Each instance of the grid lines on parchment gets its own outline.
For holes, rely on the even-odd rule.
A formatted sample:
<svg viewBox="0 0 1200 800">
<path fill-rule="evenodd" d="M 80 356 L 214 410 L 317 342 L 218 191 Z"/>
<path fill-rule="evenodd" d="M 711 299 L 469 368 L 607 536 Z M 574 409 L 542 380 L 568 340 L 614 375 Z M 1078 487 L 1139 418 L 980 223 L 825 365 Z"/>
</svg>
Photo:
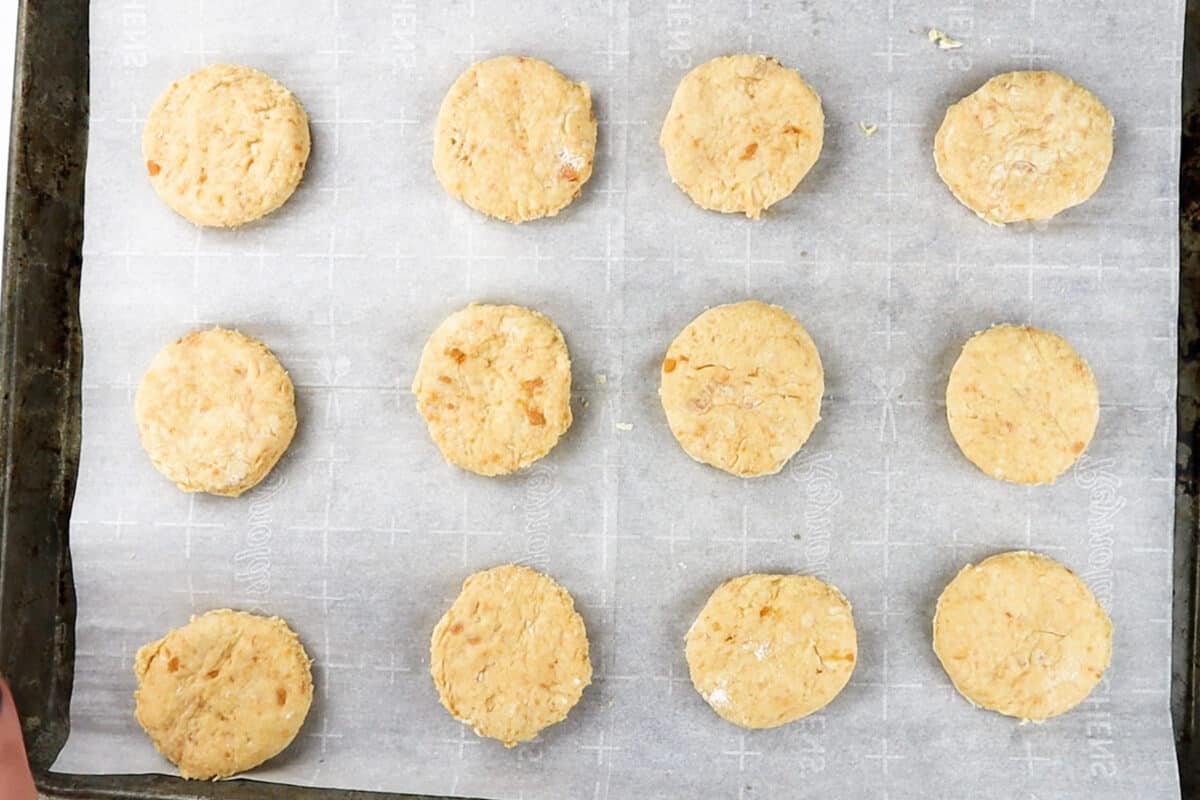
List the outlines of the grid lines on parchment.
<svg viewBox="0 0 1200 800">
<path fill-rule="evenodd" d="M 863 446 L 871 451 L 871 470 L 880 473 L 890 469 L 884 459 L 892 448 L 913 449 L 913 420 L 938 412 L 937 400 L 922 392 L 921 375 L 910 359 L 916 343 L 927 343 L 929 331 L 919 326 L 920 318 L 908 312 L 904 284 L 909 278 L 924 272 L 957 272 L 966 288 L 970 281 L 1014 280 L 1013 298 L 1027 303 L 1031 297 L 1036 307 L 1036 321 L 1051 327 L 1063 310 L 1052 305 L 1058 282 L 1073 277 L 1092 281 L 1094 286 L 1127 286 L 1121 282 L 1131 269 L 1144 271 L 1147 290 L 1170 291 L 1171 269 L 1154 265 L 1163 260 L 1157 250 L 1140 263 L 1127 253 L 1056 252 L 1040 237 L 1031 256 L 1024 234 L 1018 234 L 1020 248 L 1006 254 L 1003 265 L 987 253 L 966 249 L 946 259 L 944 241 L 922 253 L 903 233 L 905 210 L 910 203 L 921 203 L 917 187 L 908 185 L 909 175 L 881 174 L 862 202 L 880 212 L 890 204 L 886 245 L 882 234 L 877 247 L 839 248 L 837 242 L 807 242 L 805 233 L 788 240 L 784 231 L 804 228 L 809 213 L 821 214 L 820 204 L 804 194 L 803 184 L 785 217 L 739 230 L 742 220 L 725 218 L 720 223 L 735 233 L 725 246 L 709 249 L 703 242 L 674 236 L 664 249 L 651 246 L 654 243 L 626 236 L 627 221 L 621 215 L 632 200 L 621 154 L 605 150 L 602 156 L 608 168 L 566 214 L 585 215 L 599 224 L 576 249 L 543 244 L 536 227 L 521 231 L 530 238 L 530 246 L 522 249 L 527 264 L 538 264 L 536 285 L 551 285 L 560 274 L 556 272 L 554 258 L 577 263 L 583 269 L 594 268 L 600 278 L 608 272 L 613 291 L 595 293 L 597 306 L 604 299 L 622 304 L 600 317 L 595 328 L 577 328 L 571 347 L 577 340 L 585 350 L 599 338 L 605 338 L 604 348 L 620 347 L 620 352 L 628 358 L 606 365 L 614 380 L 608 385 L 579 387 L 609 423 L 629 421 L 637 424 L 633 432 L 614 432 L 610 424 L 603 437 L 610 441 L 608 449 L 596 448 L 595 457 L 611 466 L 610 482 L 620 482 L 620 491 L 605 516 L 611 517 L 606 538 L 594 538 L 597 529 L 585 526 L 564 530 L 564 539 L 580 534 L 575 543 L 577 550 L 593 554 L 597 561 L 606 556 L 611 565 L 653 553 L 652 546 L 661 545 L 663 560 L 684 563 L 667 578 L 685 595 L 690 590 L 679 576 L 703 567 L 705 557 L 726 559 L 718 566 L 731 574 L 745 565 L 750 568 L 775 547 L 769 538 L 780 533 L 774 525 L 775 505 L 763 511 L 745 485 L 733 484 L 722 505 L 728 506 L 728 522 L 715 523 L 709 531 L 686 525 L 634 530 L 629 524 L 641 511 L 636 508 L 624 508 L 630 483 L 641 479 L 636 476 L 639 452 L 677 447 L 670 438 L 659 439 L 661 423 L 646 411 L 654 411 L 653 385 L 642 401 L 636 397 L 640 382 L 642 350 L 632 340 L 638 335 L 623 332 L 631 318 L 636 318 L 637 287 L 626 274 L 654 267 L 673 271 L 681 282 L 722 278 L 728 272 L 732 287 L 756 289 L 770 299 L 779 294 L 801 319 L 808 312 L 801 293 L 820 281 L 807 273 L 810 265 L 833 264 L 831 274 L 841 279 L 856 267 L 868 272 L 869 286 L 863 304 L 874 303 L 875 299 L 888 300 L 887 305 L 871 306 L 871 324 L 862 328 L 870 363 L 862 374 L 863 380 L 839 387 L 829 400 L 828 434 L 837 423 L 835 414 L 867 417 Z M 338 631 L 344 621 L 336 615 L 369 595 L 350 592 L 337 583 L 339 566 L 353 561 L 335 551 L 339 542 L 351 539 L 355 533 L 389 549 L 385 558 L 403 558 L 405 538 L 415 530 L 468 530 L 468 525 L 490 528 L 486 505 L 472 506 L 469 521 L 460 511 L 460 493 L 451 492 L 456 514 L 433 520 L 347 513 L 341 520 L 338 509 L 347 505 L 331 506 L 330 524 L 336 529 L 323 533 L 318 529 L 326 524 L 321 497 L 314 497 L 309 517 L 297 523 L 315 526 L 317 531 L 301 531 L 298 535 L 325 538 L 332 548 L 326 573 L 316 570 L 317 579 L 293 588 L 298 598 L 331 615 L 325 631 L 308 633 L 315 649 L 328 655 L 333 681 L 327 690 L 336 695 L 340 684 L 376 680 L 379 686 L 405 689 L 409 694 L 389 693 L 389 699 L 418 697 L 421 691 L 429 691 L 417 648 L 405 648 L 396 642 L 360 663 Z M 315 331 L 303 340 L 304 352 L 285 346 L 296 353 L 296 376 L 301 403 L 308 411 L 305 424 L 322 427 L 320 436 L 297 442 L 284 466 L 292 481 L 302 481 L 311 467 L 314 477 L 330 467 L 319 459 L 359 459 L 347 450 L 331 453 L 324 445 L 326 432 L 338 425 L 352 425 L 374 399 L 387 402 L 402 417 L 412 416 L 405 376 L 364 374 L 352 350 L 358 329 L 349 303 L 328 304 L 328 312 L 311 320 Z M 622 727 L 622 719 L 612 710 L 579 706 L 565 725 L 573 726 L 569 736 L 560 731 L 549 733 L 544 742 L 549 759 L 566 751 L 597 769 L 596 780 L 571 796 L 622 796 L 628 784 L 618 782 L 620 775 L 641 757 L 634 733 Z M 929 131 L 916 126 L 913 109 L 904 107 L 906 96 L 912 96 L 906 81 L 917 70 L 917 61 L 927 66 L 942 53 L 927 50 L 923 37 L 904 30 L 911 25 L 912 4 L 889 3 L 888 16 L 896 22 L 889 41 L 881 38 L 864 48 L 891 55 L 896 77 L 887 84 L 892 103 L 885 104 L 882 91 L 875 112 L 882 123 L 875 139 L 862 141 L 875 157 L 886 148 L 895 149 L 898 160 L 908 145 Z M 638 51 L 630 36 L 601 30 L 583 63 L 594 65 L 589 77 L 595 91 L 603 138 L 614 144 L 629 138 L 650 143 L 652 149 L 658 108 L 623 106 L 624 95 L 641 90 L 622 89 L 615 96 L 610 82 L 604 86 L 610 59 L 618 75 L 629 59 L 626 51 Z M 594 689 L 602 702 L 615 697 L 619 706 L 631 689 L 648 684 L 654 694 L 637 695 L 671 710 L 700 703 L 689 685 L 679 648 L 674 640 L 667 643 L 674 658 L 636 659 L 636 654 L 622 652 L 605 656 L 604 663 L 596 662 L 601 681 Z M 772 738 L 725 727 L 705 707 L 699 709 L 709 715 L 696 718 L 719 740 L 703 753 L 731 776 L 713 785 L 723 796 L 761 797 L 764 787 L 772 786 L 769 768 L 785 759 L 771 745 Z M 862 685 L 849 688 L 828 717 L 842 730 L 851 722 L 847 704 L 866 698 L 869 703 L 878 703 L 878 688 L 866 684 L 892 684 L 889 703 L 890 730 L 886 753 L 877 739 L 863 738 L 863 747 L 876 756 L 870 761 L 896 773 L 915 762 L 914 751 L 896 737 L 906 698 L 917 695 L 906 687 L 916 678 L 896 651 L 887 655 L 886 680 L 874 681 L 882 664 L 878 658 L 861 673 Z M 396 751 L 419 753 L 432 762 L 448 757 L 452 761 L 463 751 L 462 778 L 456 776 L 450 787 L 465 792 L 480 784 L 471 777 L 480 770 L 487 771 L 487 750 L 491 743 L 481 741 L 450 720 L 432 737 L 439 741 L 423 742 L 389 729 L 387 741 Z M 312 256 L 305 270 L 320 274 L 314 286 L 331 281 L 341 290 L 363 264 L 360 258 L 366 252 L 350 234 L 343 236 L 341 224 L 348 220 L 335 218 L 329 223 L 338 229 L 336 241 L 329 230 L 313 230 L 303 246 L 294 248 L 300 256 Z M 112 264 L 119 270 L 123 261 L 127 272 L 144 270 L 157 256 L 167 255 L 177 261 L 186 284 L 194 281 L 196 246 L 190 231 L 161 252 L 140 235 L 122 246 L 117 236 L 85 256 L 95 265 Z M 286 273 L 289 256 L 274 248 L 270 238 L 252 230 L 225 238 L 206 234 L 198 246 L 205 270 L 224 259 Z M 350 103 L 314 101 L 315 134 L 319 150 L 332 145 L 336 136 L 345 156 L 351 158 L 362 135 L 379 121 Z M 593 612 L 603 616 L 598 628 L 622 629 L 640 625 L 640 609 L 627 609 L 626 603 L 637 601 L 627 583 L 602 596 L 586 577 L 576 579 L 567 587 L 579 590 L 580 607 L 590 621 Z M 1151 422 L 1156 442 L 1167 428 L 1168 402 L 1157 402 L 1171 387 L 1154 384 L 1154 394 L 1141 402 L 1120 391 L 1115 401 L 1106 401 L 1104 414 L 1122 415 L 1118 427 L 1140 441 Z M 313 181 L 299 191 L 280 215 L 291 214 L 318 194 L 325 209 L 331 202 L 343 210 L 364 191 L 347 169 L 335 180 L 320 171 L 334 161 L 314 165 Z M 905 612 L 910 605 L 900 591 L 877 595 L 873 590 L 855 595 L 855 608 L 866 627 L 881 626 L 889 618 L 891 635 L 898 636 L 914 615 Z M 344 734 L 342 739 L 318 736 L 300 744 L 305 759 L 324 743 L 328 754 L 343 760 L 353 757 L 355 726 L 341 711 L 352 698 L 335 697 L 341 707 L 325 719 L 313 715 L 313 733 Z M 747 47 L 759 48 L 772 41 L 772 13 L 779 14 L 767 4 L 751 0 L 729 14 L 733 26 L 744 24 Z M 127 521 L 153 519 L 152 511 L 112 513 L 92 517 L 100 522 L 89 525 L 81 518 L 81 538 L 90 534 L 89 528 L 104 531 L 119 548 L 122 541 L 136 542 L 137 530 Z M 908 551 L 927 552 L 921 539 L 905 529 L 897 512 L 891 514 L 891 530 L 887 533 L 889 573 L 901 577 Z M 1054 777 L 1048 754 L 1040 750 L 1042 740 L 1019 744 L 1006 755 L 1007 765 L 1034 778 Z M 949 533 L 933 550 L 957 565 L 989 545 L 984 536 L 965 528 Z M 428 103 L 392 107 L 386 115 L 403 122 L 393 124 L 396 136 L 420 139 L 434 114 Z M 1034 53 L 1033 66 L 1052 66 L 1065 60 L 1062 48 L 1038 35 L 1038 41 L 1026 42 L 1025 28 L 1009 43 L 998 46 L 1015 54 Z M 819 185 L 822 170 L 836 166 L 840 144 L 859 136 L 855 119 L 839 119 L 831 112 L 829 124 L 841 124 L 832 134 L 829 149 L 812 175 L 811 189 Z M 395 246 L 385 252 L 368 254 L 372 266 L 387 260 L 398 275 L 420 267 L 415 247 L 408 247 L 408 231 L 396 236 Z M 1012 524 L 1003 531 L 1016 544 L 1064 546 L 1061 540 L 1045 538 L 1025 511 L 1013 511 Z M 356 63 L 353 44 L 338 43 L 328 29 L 320 31 L 325 43 L 313 47 L 311 61 L 319 66 L 339 58 L 342 67 Z M 93 345 L 88 355 L 94 370 L 90 378 L 91 387 L 105 387 L 113 376 L 123 376 L 128 367 Z M 458 538 L 455 531 L 444 535 L 452 564 L 444 568 L 452 574 L 461 568 L 462 552 L 486 549 L 487 544 L 501 537 Z M 482 31 L 463 32 L 458 48 L 464 60 L 496 54 L 494 42 L 504 37 L 487 37 Z M 115 104 L 106 116 L 125 138 L 141 129 L 137 118 L 143 110 L 138 104 Z M 1092 225 L 1112 213 L 1102 192 L 1094 202 L 1073 211 L 1073 220 Z M 1157 129 L 1162 120 L 1148 120 L 1135 134 L 1145 140 L 1145 147 L 1163 149 L 1172 134 L 1167 128 Z M 179 308 L 175 321 L 211 316 L 221 305 L 203 300 L 196 315 L 191 296 Z M 1161 690 L 1150 682 L 1114 689 L 1113 698 L 1122 699 L 1131 692 L 1149 701 L 1161 694 Z M 467 265 L 473 283 L 503 262 L 497 259 L 472 259 Z M 509 785 L 496 790 L 512 797 L 539 796 L 534 779 L 525 788 Z M 868 541 L 880 534 L 878 525 L 864 526 L 838 534 Z M 1167 563 L 1158 541 L 1138 537 L 1137 542 L 1157 562 Z M 1057 13 L 1044 1 L 1030 4 L 1029 23 Z M 890 468 L 904 473 L 898 480 L 912 481 L 912 468 L 894 451 Z M 100 391 L 114 395 L 129 391 L 132 381 L 127 375 Z M 480 257 L 488 255 L 495 237 L 480 236 L 471 246 Z M 949 217 L 960 211 L 949 197 L 938 196 L 937 211 Z M 437 252 L 452 257 L 463 252 L 464 240 L 448 241 Z M 199 556 L 208 547 L 208 537 L 195 529 L 193 547 Z M 655 185 L 655 201 L 670 201 L 670 184 Z M 187 511 L 184 503 L 175 507 L 178 512 L 162 518 L 182 525 Z M 1168 200 L 1155 204 L 1154 220 L 1169 216 Z M 205 572 L 195 571 L 194 591 L 207 591 Z M 864 560 L 880 552 L 878 544 L 862 546 Z M 418 297 L 414 281 L 404 288 L 409 291 L 407 303 L 414 304 Z M 835 549 L 845 558 L 852 548 L 835 538 Z M 689 222 L 706 223 L 702 212 L 692 208 Z M 1168 627 L 1156 617 L 1154 637 L 1161 637 Z M 839 92 L 829 94 L 828 110 L 838 109 Z M 115 643 L 91 637 L 94 644 L 115 650 Z M 442 776 L 428 781 L 430 789 L 444 788 Z M 187 606 L 187 587 L 180 581 L 178 594 Z M 339 462 L 338 476 L 358 466 Z M 439 194 L 432 198 L 435 205 L 452 209 Z M 484 220 L 464 230 L 490 230 Z M 876 56 L 874 62 L 883 71 L 888 55 Z M 883 474 L 870 476 L 871 484 L 882 487 Z M 785 284 L 775 282 L 794 269 L 797 272 Z M 629 13 L 623 3 L 614 3 L 618 15 Z M 198 52 L 214 52 L 218 48 L 202 43 Z M 1169 330 L 1162 330 L 1164 348 L 1170 346 Z M 871 785 L 863 793 L 873 797 L 882 796 Z M 693 29 L 693 43 L 708 46 Z M 401 185 L 410 191 L 414 185 L 406 175 Z M 598 209 L 613 209 L 612 215 L 597 217 Z M 580 431 L 586 428 L 586 415 L 579 414 Z M 668 340 L 675 330 L 653 334 Z M 1017 311 L 1024 318 L 1033 314 L 1023 306 Z M 942 680 L 946 695 L 961 704 Z M 576 375 L 577 382 L 586 383 L 591 375 Z M 1025 490 L 1017 492 L 1018 503 L 1024 503 Z M 86 725 L 87 713 L 79 715 L 80 726 Z M 346 487 L 329 490 L 337 497 Z M 92 465 L 93 485 L 100 485 Z M 1030 62 L 1015 58 L 1014 67 Z M 208 602 L 204 595 L 197 595 L 197 603 Z M 891 297 L 886 276 L 892 274 Z M 865 636 L 862 644 L 865 653 L 870 644 Z M 663 493 L 661 500 L 671 502 L 671 495 Z M 342 2 L 343 14 L 353 7 Z M 176 529 L 182 548 L 183 530 Z M 741 27 L 731 33 L 737 42 Z M 436 602 L 444 605 L 449 597 L 440 597 Z M 831 376 L 839 365 L 831 361 Z M 589 439 L 589 450 L 599 439 Z M 277 595 L 282 602 L 287 587 Z M 728 31 L 713 35 L 714 42 Z M 618 298 L 611 293 L 623 286 Z M 564 329 L 573 323 L 564 317 Z M 862 162 L 867 170 L 871 155 Z M 304 86 L 296 85 L 304 99 Z M 448 261 L 448 268 L 462 263 Z M 1093 334 L 1102 341 L 1103 331 Z M 1162 474 L 1147 480 L 1163 480 Z M 873 509 L 882 518 L 883 509 Z M 91 669 L 81 660 L 81 669 Z"/>
<path fill-rule="evenodd" d="M 612 614 L 610 640 L 593 659 L 593 667 L 602 675 L 615 675 L 616 651 L 616 630 L 620 622 L 620 601 L 615 577 L 622 539 L 620 526 L 621 472 L 616 465 L 620 463 L 624 432 L 617 427 L 623 408 L 621 390 L 627 386 L 623 343 L 613 335 L 624 329 L 625 273 L 628 264 L 626 246 L 627 157 L 631 130 L 640 132 L 647 127 L 644 121 L 630 119 L 628 112 L 628 80 L 622 80 L 619 91 L 610 83 L 605 111 L 598 119 L 600 144 L 597 156 L 605 158 L 604 212 L 606 217 L 604 250 L 605 344 L 611 354 L 616 380 L 612 387 L 617 393 L 616 399 L 607 404 L 607 409 L 615 409 L 617 418 L 610 418 L 601 463 L 604 496 L 601 511 L 602 582 L 599 609 Z M 592 800 L 609 800 L 614 762 L 624 748 L 618 741 L 615 714 L 610 703 L 600 722 L 598 742 L 579 742 L 580 753 L 594 752 L 596 759 L 596 776 L 592 791 Z M 619 74 L 628 74 L 630 0 L 608 0 L 606 7 L 607 46 L 602 55 L 610 82 Z M 614 677 L 606 681 L 603 677 L 597 681 L 605 695 L 614 690 Z M 619 240 L 614 253 L 613 216 L 619 220 Z M 614 44 L 618 34 L 626 44 L 619 50 Z M 614 181 L 623 188 L 618 198 L 613 191 Z M 610 539 L 613 553 L 609 555 Z"/>
</svg>

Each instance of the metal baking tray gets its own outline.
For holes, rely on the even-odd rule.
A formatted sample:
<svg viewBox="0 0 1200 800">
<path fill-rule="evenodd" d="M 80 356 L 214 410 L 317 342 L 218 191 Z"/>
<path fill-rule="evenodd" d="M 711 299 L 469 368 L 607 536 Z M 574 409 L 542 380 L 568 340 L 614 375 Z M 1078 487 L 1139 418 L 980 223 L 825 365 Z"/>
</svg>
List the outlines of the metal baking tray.
<svg viewBox="0 0 1200 800">
<path fill-rule="evenodd" d="M 88 0 L 20 0 L 19 12 L 0 326 L 0 672 L 8 678 L 23 718 L 23 729 L 37 785 L 47 798 L 136 798 L 143 800 L 290 798 L 297 800 L 435 800 L 425 796 L 305 788 L 243 780 L 208 783 L 190 782 L 164 775 L 95 776 L 54 773 L 49 769 L 67 739 L 73 674 L 75 605 L 68 528 L 79 457 L 82 348 L 78 309 L 89 101 Z M 1178 431 L 1175 546 L 1172 704 L 1183 797 L 1200 799 L 1200 652 L 1197 635 L 1200 606 L 1197 552 L 1200 512 L 1200 0 L 1188 0 L 1182 99 Z"/>
</svg>

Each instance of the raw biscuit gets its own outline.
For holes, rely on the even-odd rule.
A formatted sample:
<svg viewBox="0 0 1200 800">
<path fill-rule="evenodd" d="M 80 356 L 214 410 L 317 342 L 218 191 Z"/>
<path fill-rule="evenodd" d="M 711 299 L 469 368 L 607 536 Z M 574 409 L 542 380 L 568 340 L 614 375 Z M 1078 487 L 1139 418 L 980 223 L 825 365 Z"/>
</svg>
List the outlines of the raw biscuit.
<svg viewBox="0 0 1200 800">
<path fill-rule="evenodd" d="M 800 719 L 828 705 L 846 685 L 853 671 L 857 654 L 856 632 L 849 603 L 837 589 L 811 576 L 752 574 L 731 579 L 716 589 L 687 633 L 685 651 L 693 684 L 702 697 L 723 718 L 744 728 L 770 728 Z"/>
<path fill-rule="evenodd" d="M 671 178 L 702 208 L 729 213 L 741 213 L 756 219 L 770 206 L 792 193 L 818 159 L 823 143 L 824 116 L 819 96 L 795 71 L 766 56 L 741 54 L 717 58 L 693 69 L 679 83 L 659 137 Z"/>
<path fill-rule="evenodd" d="M 1113 116 L 1092 93 L 1060 74 L 1046 71 L 1016 71 L 995 76 L 975 92 L 949 107 L 934 140 L 934 155 L 938 173 L 957 199 L 985 220 L 996 225 L 1025 220 L 1044 220 L 1089 198 L 1101 186 L 1113 154 Z"/>
<path fill-rule="evenodd" d="M 562 334 L 552 321 L 535 311 L 512 305 L 472 304 L 445 319 L 431 335 L 424 349 L 411 387 L 432 438 L 448 462 L 483 476 L 506 474 L 527 466 L 547 454 L 572 423 L 570 358 Z"/>
<path fill-rule="evenodd" d="M 290 444 L 297 425 L 293 385 L 285 370 L 264 344 L 239 332 L 218 328 L 191 333 L 160 350 L 140 382 L 135 399 L 135 412 L 139 438 L 157 470 L 183 490 L 235 497 L 259 483 L 275 465 Z"/>
<path fill-rule="evenodd" d="M 172 84 L 158 99 L 147 117 L 141 145 L 152 185 L 166 205 L 196 225 L 234 227 L 256 220 L 280 207 L 288 199 L 301 181 L 311 147 L 307 115 L 298 100 L 280 83 L 253 68 L 216 63 L 203 68 Z"/>
<path fill-rule="evenodd" d="M 441 702 L 454 718 L 473 728 L 476 734 L 500 740 L 507 748 L 536 737 L 541 730 L 566 718 L 591 680 L 592 672 L 585 626 L 568 592 L 550 578 L 527 567 L 509 564 L 478 572 L 465 580 L 461 593 L 435 627 L 431 639 L 431 673 Z"/>
<path fill-rule="evenodd" d="M 1084 359 L 1061 336 L 1029 326 L 999 325 L 972 337 L 965 345 L 950 374 L 946 392 L 947 419 L 954 438 L 964 455 L 984 472 L 997 479 L 1023 484 L 1049 484 L 1074 464 L 1091 441 L 1099 418 L 1099 395 L 1094 376 Z"/>
<path fill-rule="evenodd" d="M 310 661 L 296 635 L 282 619 L 223 609 L 207 612 L 137 651 L 134 667 L 138 685 L 135 695 L 136 718 L 161 754 L 179 767 L 181 777 L 193 779 L 223 778 L 254 768 L 283 751 L 299 732 L 310 707 L 313 691 Z"/>
<path fill-rule="evenodd" d="M 662 365 L 660 396 L 672 433 L 690 457 L 744 478 L 777 473 L 809 437 L 818 420 L 824 387 L 822 365 L 815 345 L 803 327 L 782 308 L 753 300 L 710 308 L 687 325 L 669 347 Z"/>
<path fill-rule="evenodd" d="M 974 705 L 1026 720 L 1039 721 L 1064 713 L 1084 701 L 1110 664 L 1112 644 L 1112 622 L 1085 583 L 1067 568 L 1044 555 L 1023 551 L 1001 553 L 963 568 L 939 596 L 933 623 L 933 649 L 958 692 Z"/>
<path fill-rule="evenodd" d="M 487 215 L 514 223 L 555 215 L 575 199 L 591 175 L 597 136 L 597 125 L 587 84 L 571 82 L 547 62 L 528 57 L 504 56 L 475 63 L 455 81 L 441 104 L 434 135 L 434 169 L 439 181 L 448 193 Z"/>
</svg>

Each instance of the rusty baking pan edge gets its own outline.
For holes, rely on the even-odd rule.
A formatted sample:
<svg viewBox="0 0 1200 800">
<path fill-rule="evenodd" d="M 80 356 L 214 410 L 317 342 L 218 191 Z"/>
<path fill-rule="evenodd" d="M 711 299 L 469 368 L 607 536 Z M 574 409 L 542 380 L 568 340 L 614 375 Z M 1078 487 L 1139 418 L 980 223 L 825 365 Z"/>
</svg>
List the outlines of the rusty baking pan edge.
<svg viewBox="0 0 1200 800">
<path fill-rule="evenodd" d="M 1200 537 L 1200 380 L 1200 7 L 1200 1 L 1188 0 L 1183 60 L 1181 165 L 1180 182 L 1180 277 L 1179 284 L 1176 508 L 1174 552 L 1174 576 L 1172 686 L 1171 700 L 1183 797 L 1200 797 L 1200 695 L 1195 691 L 1200 679 L 1200 642 L 1197 638 L 1197 614 L 1200 610 L 1200 560 L 1196 559 Z"/>
</svg>

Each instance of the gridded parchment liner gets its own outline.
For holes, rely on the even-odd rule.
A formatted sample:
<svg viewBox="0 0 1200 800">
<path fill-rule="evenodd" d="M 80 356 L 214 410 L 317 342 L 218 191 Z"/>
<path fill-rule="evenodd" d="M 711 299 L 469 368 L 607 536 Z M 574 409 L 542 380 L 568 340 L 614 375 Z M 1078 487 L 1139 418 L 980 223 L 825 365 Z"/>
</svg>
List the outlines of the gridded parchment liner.
<svg viewBox="0 0 1200 800">
<path fill-rule="evenodd" d="M 79 605 L 71 737 L 55 769 L 94 772 L 171 771 L 133 722 L 134 651 L 206 608 L 232 606 L 280 614 L 296 627 L 316 663 L 314 709 L 296 744 L 254 777 L 305 784 L 508 798 L 728 797 L 1160 797 L 1178 794 L 1168 711 L 1177 275 L 1177 175 L 1182 4 L 844 2 L 415 2 L 93 2 L 92 108 L 82 309 L 85 341 L 84 442 L 71 536 Z M 1115 655 L 1108 676 L 1077 711 L 1039 726 L 973 709 L 951 689 L 929 646 L 935 597 L 960 566 L 1004 549 L 1029 547 L 1058 558 L 1084 576 L 1115 619 Z M 786 306 L 813 334 L 827 369 L 823 419 L 799 456 L 778 476 L 744 482 L 692 462 L 672 440 L 656 396 L 660 356 L 674 335 L 704 307 L 751 296 Z M 575 594 L 592 639 L 595 682 L 568 720 L 514 751 L 476 737 L 441 710 L 428 671 L 428 633 L 470 571 L 515 559 L 546 570 Z M 564 330 L 574 362 L 576 424 L 548 458 L 515 477 L 486 481 L 444 465 L 406 391 L 425 338 L 444 316 L 471 300 L 515 302 L 544 311 Z M 447 197 L 431 174 L 432 124 L 443 93 L 470 61 L 504 53 L 537 55 L 592 86 L 601 134 L 595 174 L 580 199 L 556 218 L 514 227 L 486 219 Z M 238 232 L 192 229 L 153 195 L 140 154 L 141 120 L 168 82 L 215 60 L 256 65 L 290 86 L 313 116 L 314 152 L 304 184 L 281 211 Z M 992 229 L 957 204 L 935 175 L 930 146 L 945 107 L 1002 70 L 1056 68 L 1095 91 L 1117 118 L 1115 162 L 1098 195 L 1045 226 Z M 131 394 L 155 350 L 191 328 L 220 322 L 268 342 L 297 382 L 300 433 L 267 482 L 238 500 L 184 495 L 155 473 L 136 441 Z M 690 688 L 681 639 L 712 588 L 735 573 L 771 570 L 812 572 L 837 584 L 854 604 L 861 658 L 849 687 L 822 713 L 777 730 L 744 732 L 720 720 Z M 737 50 L 770 53 L 801 72 L 823 96 L 827 125 L 823 156 L 798 191 L 758 223 L 702 211 L 670 183 L 656 137 L 676 83 L 692 65 Z M 988 480 L 960 456 L 944 424 L 944 380 L 963 340 L 997 321 L 1028 321 L 1064 334 L 1090 361 L 1102 391 L 1101 425 L 1084 461 L 1051 488 L 1024 489 Z M 965 45 L 943 52 L 924 36 L 935 25 Z"/>
</svg>

